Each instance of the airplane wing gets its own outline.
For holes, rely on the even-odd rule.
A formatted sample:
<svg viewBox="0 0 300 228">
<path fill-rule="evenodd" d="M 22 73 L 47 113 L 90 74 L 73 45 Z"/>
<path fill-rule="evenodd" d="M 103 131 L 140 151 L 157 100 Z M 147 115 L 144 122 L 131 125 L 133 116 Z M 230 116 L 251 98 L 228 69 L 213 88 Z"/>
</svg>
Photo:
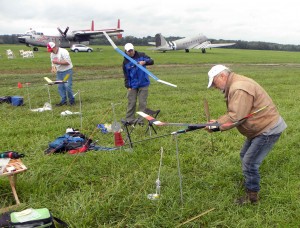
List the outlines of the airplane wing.
<svg viewBox="0 0 300 228">
<path fill-rule="evenodd" d="M 235 44 L 236 43 L 219 43 L 213 44 L 209 41 L 206 41 L 192 48 L 197 49 L 201 49 L 214 48 L 227 46 L 231 46 Z"/>
<path fill-rule="evenodd" d="M 125 31 L 121 29 L 106 29 L 108 30 L 99 30 L 89 31 L 85 31 L 81 30 L 75 31 L 72 32 L 74 36 L 80 38 L 80 37 L 93 36 L 98 36 L 96 37 L 104 36 L 103 33 L 104 31 L 108 34 L 113 35 L 117 35 L 122 34 L 120 33 Z"/>
<path fill-rule="evenodd" d="M 43 78 L 47 81 L 48 85 L 52 85 L 57 84 L 67 83 L 68 82 L 64 80 L 66 79 L 62 80 L 53 81 L 47 77 L 45 77 Z M 66 75 L 65 79 L 67 77 L 68 79 L 69 75 Z"/>
</svg>

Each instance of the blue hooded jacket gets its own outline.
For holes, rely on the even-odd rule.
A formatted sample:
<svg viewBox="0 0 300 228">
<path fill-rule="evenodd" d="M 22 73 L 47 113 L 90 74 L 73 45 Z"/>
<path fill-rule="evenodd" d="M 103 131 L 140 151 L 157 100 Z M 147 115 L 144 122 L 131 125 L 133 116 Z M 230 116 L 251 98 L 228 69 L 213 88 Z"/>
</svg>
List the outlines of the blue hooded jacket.
<svg viewBox="0 0 300 228">
<path fill-rule="evenodd" d="M 125 87 L 135 89 L 143 87 L 149 86 L 150 84 L 149 76 L 128 60 L 129 59 L 124 58 L 123 65 L 123 70 L 125 81 Z M 153 65 L 154 61 L 148 56 L 145 53 L 136 51 L 133 57 L 131 57 L 137 61 L 137 62 L 141 61 L 145 61 L 146 63 L 147 64 L 143 66 L 146 68 L 146 65 Z"/>
</svg>

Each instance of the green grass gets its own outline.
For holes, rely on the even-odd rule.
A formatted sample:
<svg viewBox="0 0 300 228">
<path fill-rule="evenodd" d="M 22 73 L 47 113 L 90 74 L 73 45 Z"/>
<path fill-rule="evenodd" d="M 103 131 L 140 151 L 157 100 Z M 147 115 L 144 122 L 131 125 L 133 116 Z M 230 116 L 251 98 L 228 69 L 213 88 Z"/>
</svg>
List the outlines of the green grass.
<svg viewBox="0 0 300 228">
<path fill-rule="evenodd" d="M 208 50 L 206 54 L 193 50 L 189 53 L 179 52 L 158 53 L 149 51 L 146 47 L 136 47 L 152 57 L 156 64 L 148 68 L 161 79 L 179 85 L 176 89 L 151 81 L 148 103 L 151 109 L 162 109 L 158 119 L 171 122 L 189 122 L 194 123 L 205 122 L 205 114 L 203 108 L 203 98 L 208 99 L 212 118 L 216 118 L 226 111 L 222 93 L 207 89 L 207 72 L 213 64 L 219 63 L 226 64 L 236 72 L 251 77 L 260 83 L 272 97 L 288 126 L 277 144 L 261 166 L 261 200 L 258 206 L 248 205 L 241 207 L 234 205 L 234 199 L 243 193 L 241 183 L 243 179 L 240 166 L 239 151 L 244 139 L 236 130 L 212 134 L 199 130 L 177 136 L 183 191 L 183 203 L 181 203 L 176 154 L 176 140 L 170 136 L 162 137 L 134 144 L 133 152 L 124 149 L 113 151 L 90 151 L 82 155 L 74 155 L 60 154 L 46 157 L 43 152 L 50 141 L 63 134 L 68 126 L 78 128 L 85 134 L 98 141 L 98 145 L 114 147 L 113 134 L 102 134 L 95 126 L 100 123 L 112 123 L 113 119 L 111 103 L 117 104 L 115 108 L 117 119 L 124 118 L 127 104 L 121 66 L 122 58 L 109 46 L 95 46 L 94 49 L 101 48 L 101 52 L 70 54 L 74 64 L 74 92 L 79 91 L 82 103 L 82 120 L 77 116 L 60 117 L 60 113 L 66 110 L 79 111 L 78 95 L 76 107 L 54 107 L 52 112 L 35 113 L 29 110 L 29 97 L 32 108 L 42 107 L 49 99 L 48 91 L 43 76 L 51 77 L 49 53 L 42 49 L 36 53 L 34 59 L 22 59 L 16 53 L 25 46 L 4 46 L 0 45 L 0 72 L 0 96 L 24 96 L 25 106 L 17 107 L 6 104 L 0 104 L 1 132 L 0 151 L 13 150 L 27 154 L 23 161 L 29 169 L 18 176 L 17 190 L 22 204 L 18 209 L 48 207 L 54 215 L 66 221 L 73 227 L 174 227 L 210 209 L 214 210 L 188 223 L 181 227 L 300 227 L 299 140 L 300 136 L 298 119 L 299 97 L 298 81 L 300 73 L 300 53 L 286 52 L 219 49 Z M 156 201 L 147 200 L 147 195 L 155 192 L 155 182 L 158 172 L 161 146 L 164 150 L 163 161 L 160 178 L 162 183 L 161 198 Z M 7 178 L 0 178 L 0 204 L 5 207 L 14 203 Z M 133 142 L 149 138 L 149 134 L 145 135 L 145 127 L 137 127 L 132 134 Z M 159 136 L 168 134 L 180 128 L 174 127 L 156 127 Z M 52 104 L 59 102 L 57 87 L 49 87 Z M 8 60 L 5 55 L 5 50 L 10 48 L 15 52 L 17 58 Z M 23 83 L 23 89 L 17 89 L 18 82 Z M 212 150 L 211 139 L 216 150 Z M 26 83 L 31 83 L 27 88 Z"/>
</svg>

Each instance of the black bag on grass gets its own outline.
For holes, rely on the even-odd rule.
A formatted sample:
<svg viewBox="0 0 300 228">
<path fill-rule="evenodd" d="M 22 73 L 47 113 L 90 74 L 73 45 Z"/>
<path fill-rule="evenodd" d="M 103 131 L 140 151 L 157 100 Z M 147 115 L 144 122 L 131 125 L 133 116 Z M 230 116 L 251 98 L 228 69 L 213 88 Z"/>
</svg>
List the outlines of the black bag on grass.
<svg viewBox="0 0 300 228">
<path fill-rule="evenodd" d="M 68 227 L 68 224 L 61 220 L 53 216 L 47 208 L 43 208 L 37 209 L 30 208 L 19 212 L 3 213 L 5 214 L 1 215 L 0 222 L 2 222 L 2 216 L 3 218 L 3 223 L 0 223 L 1 227 L 14 228 L 35 228 L 39 227 L 48 228 L 54 228 L 56 227 L 55 223 L 56 223 L 63 227 Z"/>
<path fill-rule="evenodd" d="M 0 104 L 3 103 L 11 103 L 11 96 L 2 96 L 4 97 L 0 97 Z"/>
</svg>

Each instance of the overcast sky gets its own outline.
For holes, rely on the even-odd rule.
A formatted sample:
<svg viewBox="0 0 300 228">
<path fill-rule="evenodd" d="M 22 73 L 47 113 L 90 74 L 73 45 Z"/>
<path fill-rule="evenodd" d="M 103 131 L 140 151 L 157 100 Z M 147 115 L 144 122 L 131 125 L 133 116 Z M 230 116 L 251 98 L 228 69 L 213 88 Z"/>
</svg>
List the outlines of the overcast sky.
<svg viewBox="0 0 300 228">
<path fill-rule="evenodd" d="M 175 1 L 163 0 L 138 0 L 134 1 L 130 0 L 63 0 L 59 1 L 55 0 L 0 0 L 0 34 L 18 34 L 23 33 L 31 28 L 45 29 L 50 28 L 55 29 L 59 26 L 63 31 L 68 25 L 71 30 L 90 28 L 92 19 L 95 23 L 95 29 L 112 28 L 117 27 L 117 19 L 120 18 L 121 22 L 121 28 L 124 29 L 124 36 L 132 35 L 138 37 L 155 36 L 156 33 L 161 33 L 165 36 L 178 36 L 182 37 L 202 34 L 212 39 L 217 39 L 272 42 L 283 44 L 300 44 L 299 5 L 296 0 L 249 0 L 245 1 L 241 0 L 225 0 L 214 1 L 192 0 L 179 0 Z"/>
</svg>

